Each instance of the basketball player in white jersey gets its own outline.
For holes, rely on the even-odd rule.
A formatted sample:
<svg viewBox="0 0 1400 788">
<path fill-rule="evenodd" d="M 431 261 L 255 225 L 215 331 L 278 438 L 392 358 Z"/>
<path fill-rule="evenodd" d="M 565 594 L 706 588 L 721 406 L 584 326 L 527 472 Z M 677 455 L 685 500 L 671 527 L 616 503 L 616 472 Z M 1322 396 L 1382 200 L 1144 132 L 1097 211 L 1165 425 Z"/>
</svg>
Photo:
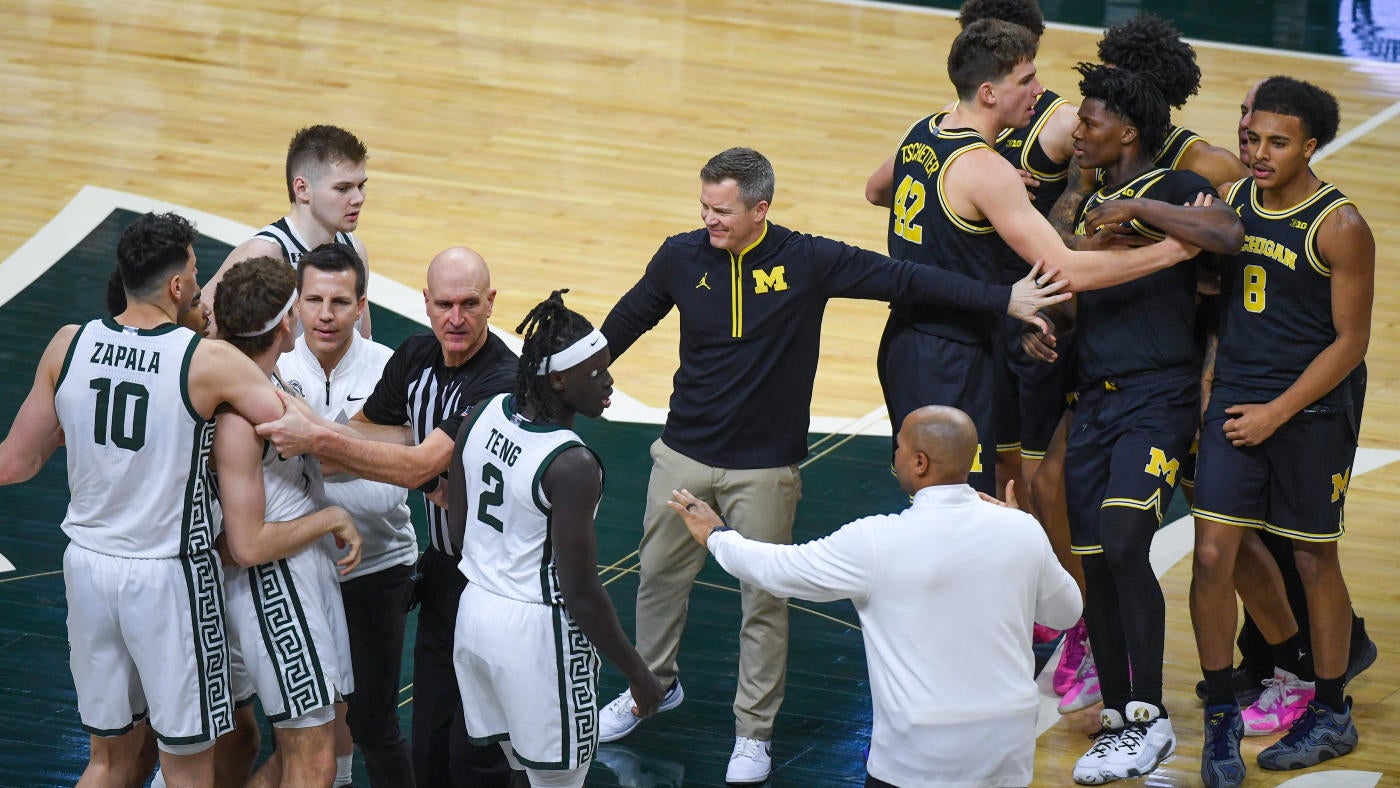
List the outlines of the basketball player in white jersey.
<svg viewBox="0 0 1400 788">
<path fill-rule="evenodd" d="M 664 697 L 661 684 L 626 637 L 597 574 L 594 518 L 601 495 L 603 471 L 598 458 L 571 429 L 576 413 L 598 418 L 613 390 L 606 339 L 580 315 L 565 308 L 560 290 L 531 311 L 517 330 L 526 332 L 514 394 L 497 394 L 477 404 L 457 434 L 449 481 L 449 529 L 462 557 L 459 569 L 471 580 L 462 595 L 456 622 L 454 659 L 469 737 L 500 742 L 513 768 L 525 768 L 532 786 L 582 786 L 598 745 L 597 671 L 599 651 L 626 675 L 640 717 L 652 713 Z"/>
<path fill-rule="evenodd" d="M 90 758 L 78 786 L 128 785 L 143 778 L 138 772 L 146 719 L 158 737 L 161 764 L 170 786 L 209 786 L 214 782 L 213 741 L 233 725 L 220 562 L 216 553 L 207 468 L 216 409 L 227 404 L 256 422 L 275 416 L 283 409 L 268 381 L 247 358 L 225 343 L 200 340 L 194 332 L 176 325 L 176 316 L 189 312 L 199 288 L 192 244 L 197 234 L 187 220 L 173 214 L 144 214 L 124 231 L 116 248 L 128 305 L 117 317 L 60 328 L 41 358 L 31 390 L 0 447 L 0 485 L 32 479 L 65 435 L 71 501 L 62 527 L 71 540 L 64 559 L 72 669 L 82 726 L 90 735 Z"/>
<path fill-rule="evenodd" d="M 229 628 L 246 672 L 246 681 L 234 675 L 235 698 L 241 701 L 254 691 L 274 729 L 278 752 L 254 774 L 248 786 L 329 786 L 335 775 L 333 720 L 335 702 L 354 690 L 344 614 L 335 567 L 349 573 L 360 560 L 360 538 L 351 517 L 339 506 L 319 510 L 313 491 L 320 483 L 320 469 L 301 455 L 284 458 L 257 437 L 249 421 L 236 414 L 220 414 L 214 453 L 229 553 L 246 570 L 231 574 L 227 587 Z M 222 307 L 227 340 L 249 356 L 264 374 L 276 380 L 276 359 L 292 347 L 296 275 L 282 260 L 258 256 L 233 265 L 216 296 L 216 312 Z M 350 552 L 336 563 L 322 537 L 329 533 L 350 544 Z M 242 506 L 237 518 L 230 508 Z M 301 524 L 292 529 L 284 520 Z"/>
<path fill-rule="evenodd" d="M 352 133 L 332 125 L 316 125 L 299 130 L 290 142 L 286 158 L 286 184 L 290 207 L 287 215 L 263 228 L 232 251 L 208 284 L 206 300 L 212 305 L 217 288 L 230 266 L 237 262 L 257 256 L 268 256 L 283 259 L 295 270 L 301 255 L 324 243 L 336 242 L 351 246 L 368 269 L 368 257 L 364 245 L 354 234 L 366 194 L 367 146 Z M 371 337 L 370 311 L 365 309 L 358 327 L 364 337 Z M 210 331 L 217 331 L 217 311 Z"/>
</svg>

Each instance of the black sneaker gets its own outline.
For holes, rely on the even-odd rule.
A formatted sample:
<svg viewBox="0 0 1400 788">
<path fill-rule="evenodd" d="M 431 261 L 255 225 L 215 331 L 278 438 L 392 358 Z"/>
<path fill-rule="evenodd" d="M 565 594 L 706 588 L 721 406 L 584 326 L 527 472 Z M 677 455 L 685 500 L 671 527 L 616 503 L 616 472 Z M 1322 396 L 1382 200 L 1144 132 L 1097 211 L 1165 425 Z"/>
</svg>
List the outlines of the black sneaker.
<svg viewBox="0 0 1400 788">
<path fill-rule="evenodd" d="M 1359 738 L 1350 713 L 1352 702 L 1349 696 L 1345 701 L 1345 711 L 1338 713 L 1312 700 L 1302 715 L 1296 720 L 1282 739 L 1259 753 L 1258 762 L 1262 768 L 1272 770 L 1293 770 L 1314 766 L 1321 762 L 1348 754 L 1356 747 Z"/>
<path fill-rule="evenodd" d="M 1234 668 L 1231 678 L 1231 687 L 1237 704 L 1242 708 L 1246 708 L 1253 704 L 1263 691 L 1264 683 L 1272 679 L 1272 674 L 1265 676 L 1256 676 L 1242 665 Z M 1196 694 L 1201 700 L 1205 700 L 1208 694 L 1206 683 L 1203 678 L 1196 684 Z"/>
<path fill-rule="evenodd" d="M 1378 649 L 1376 643 L 1363 633 L 1361 642 L 1352 641 L 1349 658 L 1343 681 L 1343 687 L 1372 665 L 1378 657 Z"/>
<path fill-rule="evenodd" d="M 1240 708 L 1233 705 L 1208 706 L 1205 710 L 1204 744 L 1202 748 L 1201 771 L 1202 781 L 1207 788 L 1238 788 L 1244 781 L 1246 770 L 1240 751 L 1240 742 L 1243 736 L 1243 726 Z"/>
</svg>

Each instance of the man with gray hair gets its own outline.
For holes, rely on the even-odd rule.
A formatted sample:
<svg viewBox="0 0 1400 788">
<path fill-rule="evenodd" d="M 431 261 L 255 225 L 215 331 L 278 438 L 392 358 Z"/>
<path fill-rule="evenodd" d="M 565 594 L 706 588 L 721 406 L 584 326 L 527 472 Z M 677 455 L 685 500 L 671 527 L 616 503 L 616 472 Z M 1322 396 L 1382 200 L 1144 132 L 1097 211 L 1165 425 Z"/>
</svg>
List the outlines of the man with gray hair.
<svg viewBox="0 0 1400 788">
<path fill-rule="evenodd" d="M 621 298 L 601 327 L 616 359 L 675 307 L 681 312 L 679 360 L 666 427 L 651 448 L 653 463 L 641 541 L 636 640 L 639 652 L 669 691 L 659 710 L 673 709 L 684 700 L 676 663 L 689 592 L 706 556 L 664 502 L 672 489 L 687 488 L 735 521 L 750 539 L 787 544 L 802 486 L 796 465 L 807 453 L 807 433 L 823 315 L 828 300 L 839 297 L 908 302 L 1008 314 L 1030 321 L 1038 307 L 1065 299 L 1037 268 L 1013 286 L 988 285 L 934 267 L 899 261 L 829 239 L 795 232 L 767 221 L 775 180 L 772 165 L 760 152 L 734 147 L 713 157 L 700 172 L 702 229 L 671 237 L 658 250 L 639 282 Z M 743 603 L 738 690 L 735 697 L 736 741 L 726 776 L 729 783 L 761 783 L 771 772 L 770 740 L 785 681 L 788 624 L 786 602 L 746 583 L 741 585 Z M 640 722 L 630 693 L 623 693 L 600 713 L 600 740 L 607 743 L 628 735 Z"/>
</svg>

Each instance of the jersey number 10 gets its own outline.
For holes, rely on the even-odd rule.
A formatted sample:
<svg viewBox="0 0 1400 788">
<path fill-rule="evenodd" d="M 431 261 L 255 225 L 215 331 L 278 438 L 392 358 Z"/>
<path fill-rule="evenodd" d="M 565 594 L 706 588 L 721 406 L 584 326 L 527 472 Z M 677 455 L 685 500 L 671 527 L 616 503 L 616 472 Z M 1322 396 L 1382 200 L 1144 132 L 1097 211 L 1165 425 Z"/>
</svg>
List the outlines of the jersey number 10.
<svg viewBox="0 0 1400 788">
<path fill-rule="evenodd" d="M 141 384 L 128 381 L 119 382 L 113 387 L 113 381 L 107 377 L 90 380 L 90 388 L 97 391 L 94 419 L 94 442 L 100 445 L 107 445 L 109 441 L 117 447 L 131 451 L 139 451 L 145 444 L 149 393 L 147 388 Z"/>
</svg>

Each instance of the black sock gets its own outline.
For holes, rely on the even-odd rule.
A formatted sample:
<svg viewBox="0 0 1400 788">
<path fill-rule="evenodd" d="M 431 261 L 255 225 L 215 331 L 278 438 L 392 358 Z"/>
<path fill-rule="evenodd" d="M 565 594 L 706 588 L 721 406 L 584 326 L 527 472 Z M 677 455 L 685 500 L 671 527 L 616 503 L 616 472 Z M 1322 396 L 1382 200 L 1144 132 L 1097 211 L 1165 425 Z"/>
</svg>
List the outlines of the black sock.
<svg viewBox="0 0 1400 788">
<path fill-rule="evenodd" d="M 1337 713 L 1344 713 L 1346 709 L 1343 693 L 1344 678 L 1340 676 L 1332 679 L 1317 678 L 1315 686 L 1316 688 L 1315 701 Z"/>
<path fill-rule="evenodd" d="M 1207 688 L 1207 696 L 1205 702 L 1207 706 L 1228 705 L 1235 705 L 1236 701 L 1232 686 L 1233 666 L 1217 670 L 1202 669 Z"/>
<path fill-rule="evenodd" d="M 1303 638 L 1300 630 L 1291 637 L 1279 644 L 1270 644 L 1270 649 L 1275 665 L 1291 673 L 1305 681 L 1313 681 L 1315 677 L 1309 645 Z"/>
</svg>

